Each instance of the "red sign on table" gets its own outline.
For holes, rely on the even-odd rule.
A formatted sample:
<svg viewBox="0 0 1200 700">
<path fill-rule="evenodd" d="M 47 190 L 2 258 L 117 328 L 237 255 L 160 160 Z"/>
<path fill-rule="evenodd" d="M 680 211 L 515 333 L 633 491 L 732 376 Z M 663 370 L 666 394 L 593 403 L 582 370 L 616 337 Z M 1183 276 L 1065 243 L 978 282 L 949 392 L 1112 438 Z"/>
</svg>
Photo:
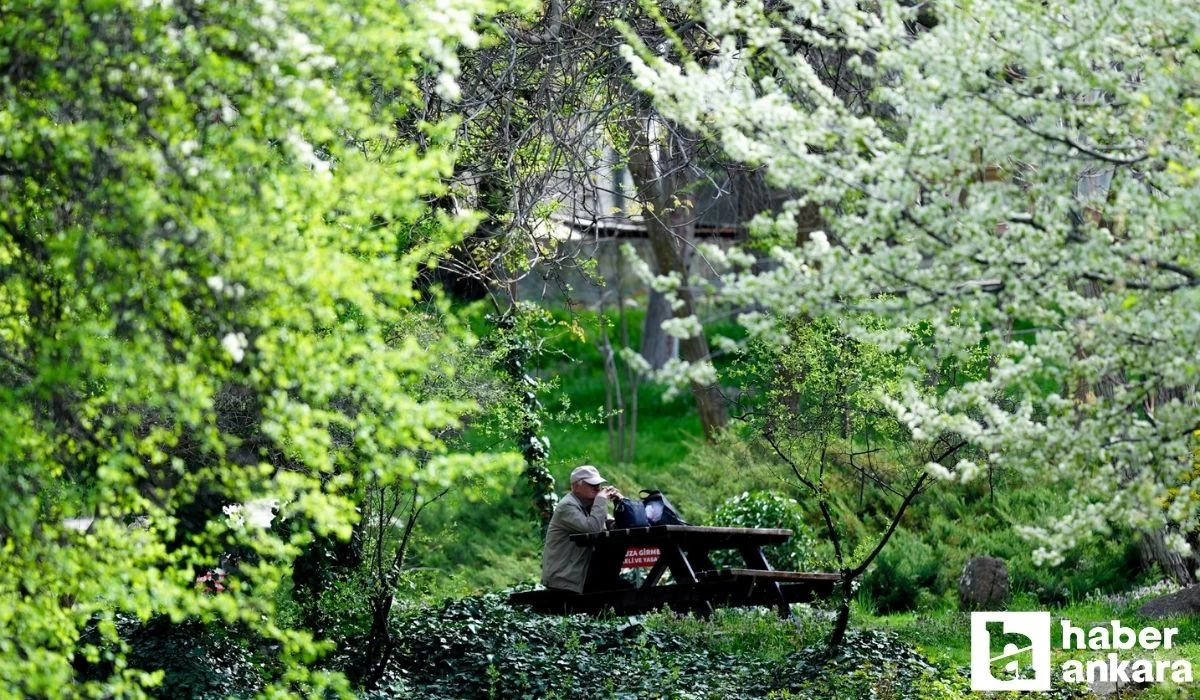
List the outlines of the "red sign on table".
<svg viewBox="0 0 1200 700">
<path fill-rule="evenodd" d="M 660 551 L 658 547 L 636 547 L 627 549 L 622 568 L 646 568 L 653 567 L 660 555 Z"/>
</svg>

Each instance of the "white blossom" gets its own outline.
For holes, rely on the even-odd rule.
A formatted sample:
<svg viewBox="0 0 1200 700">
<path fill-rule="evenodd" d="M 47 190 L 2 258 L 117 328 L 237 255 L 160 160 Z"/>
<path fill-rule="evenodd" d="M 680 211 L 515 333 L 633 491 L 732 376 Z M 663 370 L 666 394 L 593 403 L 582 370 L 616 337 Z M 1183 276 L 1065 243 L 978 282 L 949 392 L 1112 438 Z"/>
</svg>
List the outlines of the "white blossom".
<svg viewBox="0 0 1200 700">
<path fill-rule="evenodd" d="M 715 336 L 713 339 L 713 343 L 714 347 L 721 351 L 731 353 L 738 352 L 742 349 L 742 345 L 737 341 L 726 336 Z"/>
<path fill-rule="evenodd" d="M 722 272 L 728 269 L 730 264 L 725 252 L 721 247 L 710 243 L 701 243 L 696 246 L 696 253 L 716 272 Z"/>
<path fill-rule="evenodd" d="M 630 367 L 636 373 L 642 375 L 649 375 L 652 371 L 651 366 L 642 354 L 632 348 L 624 347 L 619 351 L 622 358 Z"/>
<path fill-rule="evenodd" d="M 436 90 L 439 96 L 449 101 L 458 101 L 461 97 L 461 88 L 454 76 L 448 73 L 442 73 L 438 76 Z"/>
<path fill-rule="evenodd" d="M 678 358 L 671 358 L 656 372 L 651 375 L 651 379 L 665 386 L 663 400 L 670 401 L 679 397 L 684 389 L 688 387 L 688 372 L 690 368 L 690 364 Z"/>
<path fill-rule="evenodd" d="M 682 284 L 681 276 L 673 270 L 666 274 L 654 276 L 650 281 L 651 288 L 655 291 L 666 294 L 674 292 L 681 288 Z"/>
<path fill-rule="evenodd" d="M 930 462 L 926 464 L 926 471 L 933 478 L 945 481 L 950 481 L 954 479 L 954 475 L 949 469 L 937 462 Z"/>
<path fill-rule="evenodd" d="M 621 246 L 621 251 L 623 259 L 630 265 L 634 277 L 643 283 L 649 285 L 656 277 L 648 263 L 639 256 L 635 248 L 630 243 L 626 243 Z"/>
<path fill-rule="evenodd" d="M 708 386 L 716 384 L 718 380 L 718 376 L 715 367 L 708 361 L 690 364 L 687 369 L 686 376 L 693 383 L 702 386 Z"/>
<path fill-rule="evenodd" d="M 239 363 L 245 358 L 245 351 L 248 346 L 248 342 L 246 336 L 242 332 L 235 333 L 231 332 L 226 334 L 221 341 L 222 346 L 235 363 Z"/>
<path fill-rule="evenodd" d="M 287 143 L 292 154 L 298 164 L 311 170 L 315 173 L 327 179 L 330 175 L 330 162 L 317 154 L 312 144 L 293 131 L 288 134 Z"/>
<path fill-rule="evenodd" d="M 683 339 L 695 337 L 703 333 L 703 327 L 699 320 L 695 315 L 685 317 L 668 319 L 662 322 L 661 327 L 666 334 L 672 337 Z"/>
<path fill-rule="evenodd" d="M 275 498 L 253 500 L 246 503 L 229 504 L 222 507 L 223 512 L 235 528 L 241 528 L 247 525 L 254 528 L 266 529 L 270 527 L 275 517 L 275 513 L 279 507 L 279 499 Z"/>
<path fill-rule="evenodd" d="M 1119 522 L 1146 529 L 1170 524 L 1183 533 L 1200 528 L 1200 502 L 1194 464 L 1200 420 L 1200 226 L 1200 120 L 1193 109 L 1200 67 L 1191 38 L 1200 35 L 1200 15 L 1187 3 L 1147 4 L 1138 0 L 1095 0 L 1015 4 L 1005 0 L 936 5 L 937 25 L 914 32 L 916 9 L 899 3 L 797 2 L 767 15 L 761 3 L 680 0 L 718 35 L 714 53 L 705 64 L 672 62 L 649 50 L 625 49 L 636 86 L 649 92 L 664 116 L 717 141 L 733 157 L 765 170 L 769 182 L 799 195 L 777 214 L 755 217 L 751 234 L 780 242 L 756 271 L 753 257 L 737 248 L 712 257 L 733 269 L 722 277 L 715 299 L 743 312 L 737 318 L 753 336 L 784 343 L 780 319 L 861 314 L 888 321 L 885 328 L 853 328 L 854 337 L 912 356 L 912 375 L 883 400 L 919 441 L 953 431 L 989 455 L 988 464 L 1034 475 L 1060 487 L 1072 510 L 1064 521 L 1024 527 L 1039 561 L 1061 562 L 1063 552 Z M 988 371 L 939 394 L 916 379 L 953 358 L 967 362 L 983 351 L 991 354 Z M 809 62 L 824 50 L 847 58 L 843 69 L 874 86 L 871 109 L 827 84 L 825 66 Z M 797 213 L 814 204 L 833 213 L 798 246 Z M 929 464 L 933 476 L 969 480 L 983 467 L 962 461 L 953 470 Z M 928 340 L 913 342 L 918 327 Z"/>
<path fill-rule="evenodd" d="M 737 268 L 748 269 L 754 265 L 755 261 L 755 257 L 738 247 L 734 247 L 727 251 L 726 256 L 730 264 Z"/>
</svg>

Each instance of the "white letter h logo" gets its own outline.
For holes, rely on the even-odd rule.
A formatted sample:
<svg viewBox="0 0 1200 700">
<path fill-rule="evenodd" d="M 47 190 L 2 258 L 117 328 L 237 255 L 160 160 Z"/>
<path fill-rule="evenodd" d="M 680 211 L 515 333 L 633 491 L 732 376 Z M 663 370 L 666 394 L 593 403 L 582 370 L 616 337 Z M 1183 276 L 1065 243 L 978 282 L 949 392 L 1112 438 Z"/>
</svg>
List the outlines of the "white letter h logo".
<svg viewBox="0 0 1200 700">
<path fill-rule="evenodd" d="M 1051 689 L 1050 646 L 1051 621 L 1049 612 L 982 612 L 971 614 L 971 687 L 973 691 L 1047 691 Z M 1021 672 L 1028 667 L 1033 667 L 1034 678 L 1021 678 Z"/>
</svg>

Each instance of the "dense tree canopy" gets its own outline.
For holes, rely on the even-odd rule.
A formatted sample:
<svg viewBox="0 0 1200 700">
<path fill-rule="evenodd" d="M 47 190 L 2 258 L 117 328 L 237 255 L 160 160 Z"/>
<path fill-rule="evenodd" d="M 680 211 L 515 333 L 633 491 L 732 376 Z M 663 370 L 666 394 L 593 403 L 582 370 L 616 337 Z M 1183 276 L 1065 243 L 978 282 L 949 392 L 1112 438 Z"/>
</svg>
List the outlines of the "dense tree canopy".
<svg viewBox="0 0 1200 700">
<path fill-rule="evenodd" d="M 420 267 L 472 223 L 432 213 L 426 201 L 440 193 L 453 161 L 444 139 L 453 125 L 420 124 L 418 81 L 431 81 L 452 95 L 457 48 L 479 42 L 475 17 L 490 8 L 480 0 L 392 3 L 374 1 L 205 3 L 171 2 L 9 3 L 0 30 L 0 407 L 0 695 L 139 695 L 155 678 L 126 668 L 114 622 L 117 615 L 235 620 L 279 649 L 278 688 L 302 691 L 322 685 L 301 663 L 317 650 L 308 634 L 278 628 L 272 605 L 286 565 L 313 533 L 347 535 L 355 520 L 354 498 L 364 480 L 447 483 L 496 462 L 446 454 L 437 433 L 455 425 L 470 402 L 438 399 L 423 378 L 452 370 L 452 336 L 413 286 Z M 276 508 L 290 528 L 254 528 L 255 518 L 225 517 L 229 505 L 254 501 Z M 397 123 L 416 125 L 423 138 L 405 143 L 394 138 Z M 218 591 L 209 572 L 224 563 L 228 569 Z"/>
<path fill-rule="evenodd" d="M 1117 521 L 1143 528 L 1174 527 L 1176 546 L 1198 526 L 1193 452 L 1200 413 L 1195 391 L 1200 350 L 1200 253 L 1196 87 L 1200 82 L 1200 17 L 1190 5 L 1130 2 L 986 2 L 937 3 L 923 10 L 897 3 L 687 3 L 718 37 L 700 59 L 667 60 L 654 46 L 629 52 L 637 78 L 667 116 L 718 139 L 732 155 L 767 168 L 774 181 L 804 194 L 779 217 L 760 220 L 760 235 L 775 242 L 767 272 L 711 250 L 714 263 L 734 266 L 721 295 L 734 304 L 757 307 L 742 318 L 754 331 L 778 338 L 777 319 L 832 313 L 861 339 L 909 352 L 913 371 L 885 400 L 919 441 L 952 431 L 981 449 L 992 466 L 1042 474 L 1059 483 L 1075 505 L 1074 517 L 1029 528 L 1046 560 Z M 994 358 L 986 372 L 945 390 L 923 379 L 949 359 L 965 362 L 982 347 Z M 821 205 L 826 231 L 797 242 L 794 218 L 806 203 Z M 858 76 L 869 92 L 837 92 L 823 78 L 829 67 Z M 931 464 L 931 474 L 969 481 L 984 462 L 964 459 L 951 469 Z M 856 328 L 849 310 L 889 321 L 884 329 Z"/>
</svg>

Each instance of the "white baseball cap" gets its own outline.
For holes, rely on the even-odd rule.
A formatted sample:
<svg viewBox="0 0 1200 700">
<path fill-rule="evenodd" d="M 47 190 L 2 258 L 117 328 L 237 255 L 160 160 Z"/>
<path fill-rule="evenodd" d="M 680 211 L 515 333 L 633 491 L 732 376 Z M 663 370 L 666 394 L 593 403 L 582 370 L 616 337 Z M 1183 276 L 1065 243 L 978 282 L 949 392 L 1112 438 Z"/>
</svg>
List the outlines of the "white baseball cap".
<svg viewBox="0 0 1200 700">
<path fill-rule="evenodd" d="M 573 470 L 570 476 L 570 481 L 572 484 L 579 481 L 583 481 L 591 485 L 598 485 L 607 481 L 599 473 L 595 467 L 590 465 L 583 465 Z"/>
</svg>

